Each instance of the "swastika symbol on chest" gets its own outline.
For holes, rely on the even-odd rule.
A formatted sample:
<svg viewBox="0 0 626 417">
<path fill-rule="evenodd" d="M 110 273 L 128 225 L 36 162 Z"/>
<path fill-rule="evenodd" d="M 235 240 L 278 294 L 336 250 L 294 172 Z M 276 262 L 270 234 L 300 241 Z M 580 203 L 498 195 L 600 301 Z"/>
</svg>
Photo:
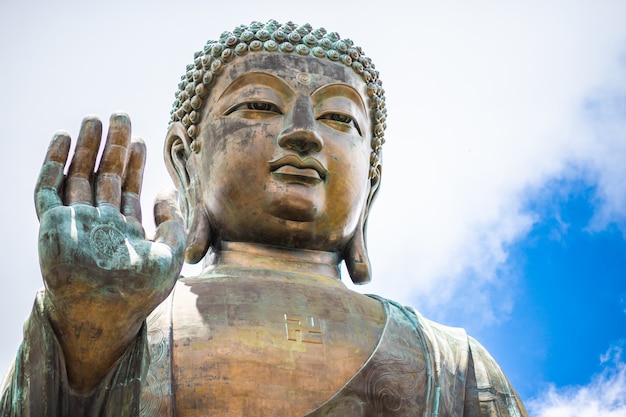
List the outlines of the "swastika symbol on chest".
<svg viewBox="0 0 626 417">
<path fill-rule="evenodd" d="M 288 340 L 296 342 L 318 344 L 323 344 L 322 337 L 322 330 L 321 321 L 313 317 L 292 316 L 284 313 L 286 336 Z"/>
</svg>

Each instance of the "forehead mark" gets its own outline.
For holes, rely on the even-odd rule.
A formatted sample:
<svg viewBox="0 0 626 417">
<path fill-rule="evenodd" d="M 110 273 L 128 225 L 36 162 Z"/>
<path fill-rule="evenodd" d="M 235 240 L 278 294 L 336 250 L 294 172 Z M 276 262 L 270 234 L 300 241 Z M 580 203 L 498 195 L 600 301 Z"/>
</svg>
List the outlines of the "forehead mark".
<svg viewBox="0 0 626 417">
<path fill-rule="evenodd" d="M 306 72 L 301 72 L 297 74 L 296 78 L 298 82 L 299 83 L 303 85 L 308 86 L 310 83 L 312 78 L 310 74 Z"/>
</svg>

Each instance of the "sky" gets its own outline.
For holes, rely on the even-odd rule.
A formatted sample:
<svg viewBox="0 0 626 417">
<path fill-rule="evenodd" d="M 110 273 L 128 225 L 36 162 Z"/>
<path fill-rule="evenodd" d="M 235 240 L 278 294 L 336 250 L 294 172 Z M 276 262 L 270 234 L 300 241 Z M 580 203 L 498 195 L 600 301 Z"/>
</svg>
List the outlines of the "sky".
<svg viewBox="0 0 626 417">
<path fill-rule="evenodd" d="M 148 2 L 0 1 L 0 125 L 3 130 L 5 151 L 0 153 L 0 189 L 4 195 L 0 228 L 4 237 L 0 254 L 4 272 L 0 284 L 0 373 L 9 367 L 21 340 L 21 330 L 41 281 L 37 258 L 37 222 L 32 199 L 33 187 L 49 140 L 57 129 L 66 129 L 75 137 L 85 114 L 97 114 L 106 123 L 110 114 L 121 109 L 131 116 L 134 134 L 147 141 L 148 157 L 142 201 L 145 213 L 151 213 L 152 200 L 159 190 L 172 184 L 162 162 L 162 145 L 177 82 L 203 43 L 240 24 L 274 19 L 322 26 L 354 40 L 375 63 L 386 90 L 388 117 L 381 190 L 369 217 L 368 247 L 374 271 L 373 283 L 354 290 L 382 295 L 418 309 L 425 316 L 448 325 L 463 327 L 489 349 L 535 417 L 626 416 L 626 1 L 548 1 L 343 1 L 291 2 L 278 5 L 242 0 L 235 6 L 210 1 Z M 146 229 L 154 228 L 144 215 Z M 185 275 L 198 269 L 185 267 Z"/>
</svg>

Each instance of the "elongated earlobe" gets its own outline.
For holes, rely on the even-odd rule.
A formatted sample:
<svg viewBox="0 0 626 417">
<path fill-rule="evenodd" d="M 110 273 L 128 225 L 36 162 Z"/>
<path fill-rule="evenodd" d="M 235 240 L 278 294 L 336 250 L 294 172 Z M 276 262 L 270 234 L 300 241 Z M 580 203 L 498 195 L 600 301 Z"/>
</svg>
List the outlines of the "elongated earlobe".
<svg viewBox="0 0 626 417">
<path fill-rule="evenodd" d="M 371 266 L 367 250 L 366 241 L 366 228 L 369 211 L 378 191 L 382 172 L 382 167 L 379 163 L 373 170 L 373 174 L 370 179 L 370 187 L 367 200 L 358 223 L 354 234 L 344 253 L 344 261 L 353 283 L 360 285 L 370 282 L 372 275 Z"/>
<path fill-rule="evenodd" d="M 209 220 L 205 210 L 200 204 L 196 204 L 190 211 L 189 221 L 188 222 L 187 245 L 185 255 L 185 261 L 194 264 L 200 261 L 204 257 L 208 250 L 211 238 L 211 228 Z"/>
<path fill-rule="evenodd" d="M 352 281 L 358 285 L 362 285 L 371 281 L 371 267 L 367 251 L 365 240 L 365 215 L 362 215 L 354 235 L 346 250 L 344 257 L 344 261 Z"/>
</svg>

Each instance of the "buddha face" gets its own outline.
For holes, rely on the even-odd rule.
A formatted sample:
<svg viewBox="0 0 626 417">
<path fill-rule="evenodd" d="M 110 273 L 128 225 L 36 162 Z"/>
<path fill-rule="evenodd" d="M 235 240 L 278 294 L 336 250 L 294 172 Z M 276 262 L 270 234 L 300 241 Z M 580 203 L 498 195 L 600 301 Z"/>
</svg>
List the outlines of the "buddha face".
<svg viewBox="0 0 626 417">
<path fill-rule="evenodd" d="M 363 212 L 370 189 L 368 174 L 371 149 L 371 124 L 365 82 L 348 67 L 321 59 L 276 53 L 253 53 L 225 65 L 224 71 L 216 80 L 203 112 L 198 141 L 199 149 L 189 158 L 194 167 L 200 197 L 219 240 L 251 242 L 314 250 L 341 251 L 352 236 Z"/>
</svg>

